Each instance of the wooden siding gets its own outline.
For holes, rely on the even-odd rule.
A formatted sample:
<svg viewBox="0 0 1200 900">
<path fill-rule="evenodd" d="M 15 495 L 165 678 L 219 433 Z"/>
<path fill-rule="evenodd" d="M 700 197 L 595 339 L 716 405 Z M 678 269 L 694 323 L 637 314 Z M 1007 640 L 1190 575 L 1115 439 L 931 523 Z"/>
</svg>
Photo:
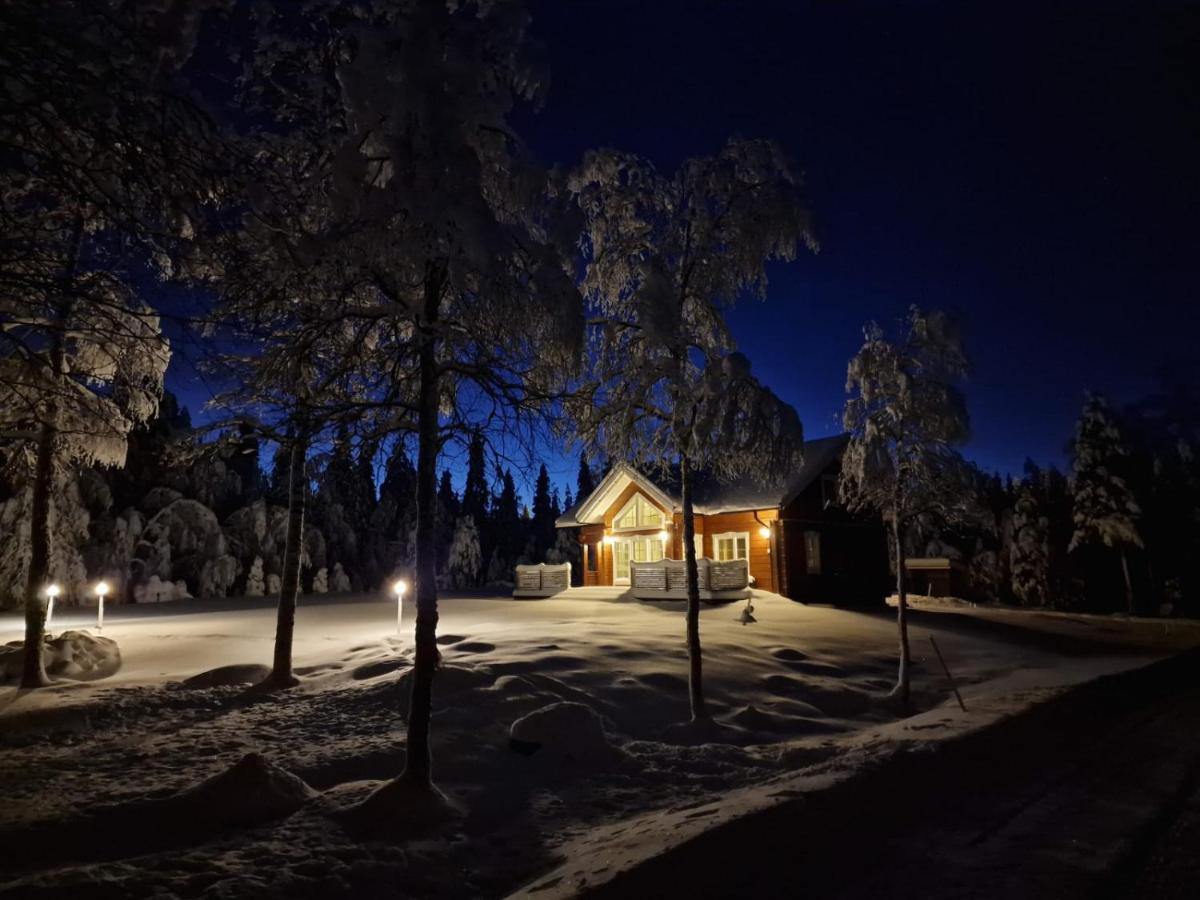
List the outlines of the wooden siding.
<svg viewBox="0 0 1200 900">
<path fill-rule="evenodd" d="M 771 529 L 771 524 L 778 516 L 778 510 L 774 509 L 757 510 L 758 520 L 753 511 L 726 513 L 704 516 L 704 555 L 715 559 L 711 536 L 728 532 L 739 533 L 744 532 L 749 534 L 749 567 L 757 588 L 768 591 L 776 591 L 771 538 L 760 536 L 760 529 L 764 524 Z"/>
</svg>

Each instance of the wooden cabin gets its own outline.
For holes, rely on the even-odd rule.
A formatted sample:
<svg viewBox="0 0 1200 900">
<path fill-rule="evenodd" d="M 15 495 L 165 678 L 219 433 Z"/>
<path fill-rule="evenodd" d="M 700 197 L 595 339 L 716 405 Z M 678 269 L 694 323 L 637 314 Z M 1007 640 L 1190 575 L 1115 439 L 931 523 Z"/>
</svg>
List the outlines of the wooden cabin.
<svg viewBox="0 0 1200 900">
<path fill-rule="evenodd" d="M 722 483 L 699 472 L 693 482 L 696 556 L 718 561 L 746 560 L 754 587 L 806 602 L 877 601 L 886 594 L 888 558 L 883 527 L 877 518 L 851 515 L 838 504 L 836 487 L 846 435 L 805 442 L 803 465 L 771 488 L 747 482 Z M 584 586 L 629 585 L 632 563 L 682 558 L 682 510 L 677 484 L 671 476 L 653 478 L 622 463 L 612 468 L 590 496 L 584 497 L 557 520 L 556 527 L 574 529 L 582 548 L 582 582 Z"/>
</svg>

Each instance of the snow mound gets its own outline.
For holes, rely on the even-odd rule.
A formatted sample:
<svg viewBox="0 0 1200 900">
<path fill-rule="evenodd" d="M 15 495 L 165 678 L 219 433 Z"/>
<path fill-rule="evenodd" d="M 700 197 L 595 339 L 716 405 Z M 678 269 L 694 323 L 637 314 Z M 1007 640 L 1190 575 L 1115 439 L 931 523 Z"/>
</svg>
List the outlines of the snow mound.
<svg viewBox="0 0 1200 900">
<path fill-rule="evenodd" d="M 186 688 L 202 689 L 216 687 L 244 685 L 255 685 L 267 678 L 271 671 L 270 667 L 259 664 L 236 664 L 219 667 L 200 673 L 185 680 L 182 685 Z"/>
<path fill-rule="evenodd" d="M 467 691 L 492 685 L 496 677 L 490 669 L 483 667 L 470 667 L 450 665 L 443 665 L 436 672 L 433 683 L 433 692 L 435 701 Z M 401 674 L 396 683 L 401 699 L 402 712 L 407 715 L 412 682 L 415 670 L 411 668 Z"/>
<path fill-rule="evenodd" d="M 97 680 L 113 675 L 121 667 L 121 655 L 117 643 L 109 638 L 94 636 L 85 631 L 66 631 L 55 637 L 47 639 L 44 644 L 43 659 L 45 668 L 50 677 L 81 681 Z M 19 679 L 23 665 L 24 653 L 22 642 L 12 642 L 0 651 L 0 681 L 7 682 Z"/>
<path fill-rule="evenodd" d="M 382 834 L 392 838 L 409 838 L 445 832 L 445 824 L 461 817 L 465 811 L 434 786 L 408 781 L 402 776 L 383 783 L 360 801 L 343 806 L 339 801 L 339 794 L 354 796 L 359 794 L 359 788 L 369 787 L 371 782 L 350 783 L 326 795 L 330 815 L 350 830 L 367 836 L 376 837 Z"/>
<path fill-rule="evenodd" d="M 611 759 L 620 752 L 609 742 L 599 715 L 587 705 L 570 701 L 561 701 L 540 708 L 517 719 L 510 728 L 510 748 L 526 755 L 537 754 L 540 758 L 549 757 L 561 762 L 595 762 Z"/>
<path fill-rule="evenodd" d="M 194 809 L 202 815 L 228 825 L 253 825 L 290 815 L 319 794 L 300 777 L 268 760 L 259 753 L 249 753 L 230 768 L 178 794 L 173 800 L 186 809 Z"/>
</svg>

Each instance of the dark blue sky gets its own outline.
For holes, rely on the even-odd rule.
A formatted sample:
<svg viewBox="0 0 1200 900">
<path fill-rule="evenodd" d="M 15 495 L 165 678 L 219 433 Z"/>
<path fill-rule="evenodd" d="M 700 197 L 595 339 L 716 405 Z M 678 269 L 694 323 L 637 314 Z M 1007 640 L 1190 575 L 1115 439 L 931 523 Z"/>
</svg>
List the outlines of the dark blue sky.
<svg viewBox="0 0 1200 900">
<path fill-rule="evenodd" d="M 744 305 L 731 316 L 735 334 L 763 379 L 797 408 L 811 437 L 837 431 L 846 363 L 859 344 L 865 319 L 896 320 L 911 302 L 953 310 L 961 319 L 976 367 L 967 388 L 975 433 L 967 453 L 988 469 L 1018 473 L 1025 457 L 1059 464 L 1086 386 L 1129 401 L 1153 389 L 1164 368 L 1200 382 L 1200 333 L 1194 320 L 1200 265 L 1200 3 L 1158 0 L 1005 3 L 821 0 L 531 0 L 535 36 L 544 43 L 552 84 L 543 110 L 517 115 L 518 130 L 546 162 L 572 166 L 589 147 L 612 146 L 644 154 L 669 168 L 686 156 L 714 152 L 729 134 L 780 140 L 805 171 L 823 250 L 775 271 L 767 302 Z M 180 366 L 172 384 L 195 407 L 205 395 Z M 556 483 L 574 482 L 575 461 L 549 460 Z"/>
<path fill-rule="evenodd" d="M 727 135 L 777 138 L 805 169 L 823 250 L 775 273 L 767 302 L 743 306 L 732 316 L 733 329 L 760 376 L 795 406 L 813 437 L 837 430 L 846 363 L 859 344 L 864 319 L 895 320 L 911 302 L 952 310 L 962 319 L 975 366 L 968 388 L 974 434 L 967 453 L 988 469 L 1019 472 L 1025 456 L 1060 463 L 1086 386 L 1128 400 L 1150 390 L 1166 364 L 1196 377 L 1200 348 L 1194 316 L 1200 260 L 1200 4 L 1144 1 L 1127 3 L 789 2 L 782 0 L 542 0 L 533 4 L 535 33 L 544 43 L 551 71 L 551 91 L 540 114 L 520 117 L 520 131 L 547 161 L 570 165 L 590 146 L 607 145 L 642 153 L 668 168 L 688 155 L 714 152 Z"/>
</svg>

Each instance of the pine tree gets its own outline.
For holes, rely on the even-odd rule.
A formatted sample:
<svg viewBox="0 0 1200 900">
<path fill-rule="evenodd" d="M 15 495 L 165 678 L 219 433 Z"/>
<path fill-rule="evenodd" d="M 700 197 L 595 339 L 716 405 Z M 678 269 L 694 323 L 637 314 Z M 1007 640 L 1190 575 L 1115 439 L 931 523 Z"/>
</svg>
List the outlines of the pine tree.
<svg viewBox="0 0 1200 900">
<path fill-rule="evenodd" d="M 1118 552 L 1124 579 L 1127 609 L 1131 616 L 1135 612 L 1133 588 L 1128 565 L 1128 548 L 1144 546 L 1137 526 L 1141 511 L 1121 474 L 1122 464 L 1128 453 L 1105 399 L 1098 395 L 1088 394 L 1076 430 L 1072 448 L 1072 491 L 1074 531 L 1070 543 L 1070 551 L 1089 544 L 1101 544 Z"/>
<path fill-rule="evenodd" d="M 490 493 L 486 479 L 485 442 L 481 431 L 474 431 L 471 436 L 468 447 L 468 466 L 461 504 L 462 515 L 470 517 L 478 526 L 488 515 Z"/>
<path fill-rule="evenodd" d="M 537 558 L 544 558 L 545 551 L 551 546 L 554 530 L 554 519 L 550 483 L 547 467 L 542 463 L 536 480 L 532 506 L 534 551 Z"/>
<path fill-rule="evenodd" d="M 448 580 L 453 588 L 463 590 L 478 587 L 482 564 L 482 557 L 478 532 L 474 520 L 469 516 L 463 516 L 458 521 L 450 548 L 447 569 Z"/>
<path fill-rule="evenodd" d="M 595 486 L 592 472 L 585 454 L 580 454 L 579 467 L 577 476 L 576 495 L 579 500 L 584 500 L 594 492 Z"/>
<path fill-rule="evenodd" d="M 1049 522 L 1041 513 L 1032 483 L 1026 482 L 1021 488 L 1013 509 L 1010 554 L 1010 564 L 1012 592 L 1022 604 L 1039 607 L 1049 605 Z"/>
<path fill-rule="evenodd" d="M 461 511 L 459 499 L 453 488 L 452 477 L 449 469 L 444 469 L 440 481 L 438 491 L 438 501 L 445 515 L 450 518 L 450 522 L 456 522 Z"/>
</svg>

